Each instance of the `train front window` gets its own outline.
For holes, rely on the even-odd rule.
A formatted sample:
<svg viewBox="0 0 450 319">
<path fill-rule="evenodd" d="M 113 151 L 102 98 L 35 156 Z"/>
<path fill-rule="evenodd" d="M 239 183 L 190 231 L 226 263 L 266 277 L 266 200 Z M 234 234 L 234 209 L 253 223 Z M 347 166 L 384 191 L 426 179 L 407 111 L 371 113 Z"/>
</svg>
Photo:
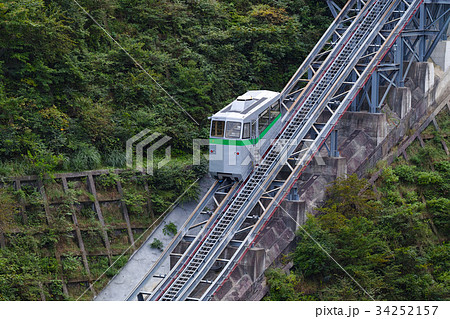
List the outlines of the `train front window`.
<svg viewBox="0 0 450 319">
<path fill-rule="evenodd" d="M 211 136 L 214 137 L 223 137 L 224 135 L 224 130 L 225 122 L 223 121 L 212 121 L 211 132 Z"/>
<path fill-rule="evenodd" d="M 226 130 L 225 137 L 228 138 L 240 138 L 241 128 L 241 123 L 239 122 L 232 122 L 228 121 L 226 124 Z"/>
</svg>

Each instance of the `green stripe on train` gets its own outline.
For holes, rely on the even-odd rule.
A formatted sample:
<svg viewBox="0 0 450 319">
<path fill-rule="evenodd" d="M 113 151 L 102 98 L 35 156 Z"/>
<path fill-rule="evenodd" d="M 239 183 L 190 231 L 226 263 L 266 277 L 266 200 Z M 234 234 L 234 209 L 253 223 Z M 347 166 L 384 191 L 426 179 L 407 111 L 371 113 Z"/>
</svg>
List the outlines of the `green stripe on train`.
<svg viewBox="0 0 450 319">
<path fill-rule="evenodd" d="M 266 134 L 281 117 L 281 112 L 260 135 L 260 136 L 255 139 L 239 140 L 220 139 L 214 138 L 210 138 L 210 144 L 225 145 L 234 145 L 238 146 L 253 145 L 263 138 Z"/>
</svg>

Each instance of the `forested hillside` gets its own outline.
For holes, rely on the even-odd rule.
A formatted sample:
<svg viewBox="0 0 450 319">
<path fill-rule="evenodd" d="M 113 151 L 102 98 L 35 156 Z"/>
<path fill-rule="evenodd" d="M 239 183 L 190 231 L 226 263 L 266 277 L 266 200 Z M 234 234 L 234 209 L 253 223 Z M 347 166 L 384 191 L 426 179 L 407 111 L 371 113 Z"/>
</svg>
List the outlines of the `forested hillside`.
<svg viewBox="0 0 450 319">
<path fill-rule="evenodd" d="M 205 173 L 205 167 L 191 166 L 192 139 L 208 137 L 208 117 L 239 95 L 250 89 L 281 90 L 332 20 L 324 0 L 77 0 L 149 73 L 180 105 L 176 103 L 149 77 L 71 0 L 0 0 L 0 186 L 0 260 L 0 300 L 58 300 L 77 299 L 114 261 L 119 260 L 82 298 L 91 299 L 125 263 L 131 252 L 119 257 L 129 245 L 131 236 L 137 237 L 194 181 Z M 304 227 L 376 300 L 445 300 L 450 296 L 449 196 L 450 164 L 441 144 L 442 139 L 449 145 L 449 112 L 439 116 L 440 132 L 428 129 L 425 148 L 413 144 L 408 150 L 408 160 L 398 159 L 392 167 L 386 167 L 375 188 L 354 177 L 338 181 L 328 190 L 328 201 Z M 297 249 L 285 259 L 294 263 L 289 275 L 277 269 L 267 272 L 270 290 L 266 300 L 360 300 L 369 298 L 303 231 L 299 231 Z M 125 142 L 143 129 L 171 136 L 173 163 L 150 177 L 112 169 L 125 167 Z M 93 179 L 99 200 L 94 198 L 85 175 L 64 183 L 51 177 L 56 173 L 101 169 L 111 169 Z M 37 174 L 44 186 L 30 184 L 14 189 L 10 177 Z M 103 206 L 105 225 L 101 225 L 93 203 Z M 77 231 L 85 242 L 85 252 L 80 251 Z M 198 125 L 185 114 L 180 106 L 193 116 Z M 124 221 L 124 206 L 128 209 L 128 222 Z M 196 198 L 195 186 L 188 197 Z M 43 193 L 47 196 L 49 207 L 45 207 Z"/>
<path fill-rule="evenodd" d="M 182 1 L 168 0 L 83 0 L 79 1 L 106 30 L 199 122 L 199 127 L 146 75 L 133 62 L 105 33 L 70 0 L 0 0 L 0 175 L 16 175 L 66 170 L 67 171 L 124 166 L 125 141 L 145 128 L 173 137 L 171 142 L 176 154 L 191 153 L 192 138 L 207 137 L 207 118 L 235 97 L 250 89 L 265 89 L 280 90 L 299 65 L 328 25 L 330 18 L 324 1 L 290 0 L 277 1 L 267 0 L 237 1 L 189 0 Z"/>
</svg>

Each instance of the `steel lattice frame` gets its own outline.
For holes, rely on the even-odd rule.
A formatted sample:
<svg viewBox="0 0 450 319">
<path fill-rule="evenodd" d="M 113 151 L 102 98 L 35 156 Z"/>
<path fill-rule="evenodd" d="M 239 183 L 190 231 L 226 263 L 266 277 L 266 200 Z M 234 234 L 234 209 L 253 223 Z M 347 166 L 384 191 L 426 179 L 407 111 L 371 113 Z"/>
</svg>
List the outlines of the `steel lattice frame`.
<svg viewBox="0 0 450 319">
<path fill-rule="evenodd" d="M 231 190 L 227 200 L 220 203 L 219 207 L 190 246 L 167 276 L 162 280 L 147 300 L 193 300 L 194 289 L 201 283 L 208 286 L 196 299 L 209 300 L 228 277 L 251 246 L 277 208 L 286 197 L 300 175 L 331 133 L 340 118 L 349 107 L 358 110 L 358 105 L 364 106 L 364 99 L 369 100 L 368 107 L 370 112 L 377 112 L 385 96 L 379 101 L 378 90 L 381 85 L 393 87 L 401 85 L 413 60 L 421 61 L 427 58 L 436 42 L 443 37 L 448 20 L 448 1 L 396 0 L 350 0 L 340 12 L 327 31 L 281 93 L 280 103 L 287 109 L 287 115 L 290 119 L 269 151 L 247 180 Z M 227 261 L 223 269 L 215 278 L 206 280 L 206 276 L 211 266 L 218 261 L 221 253 L 234 239 L 239 247 Z M 260 213 L 253 219 L 254 207 L 260 207 Z M 235 240 L 236 234 L 245 235 L 244 240 Z M 140 291 L 141 285 L 130 296 L 129 301 Z M 338 7 L 330 1 L 331 8 L 337 12 Z M 155 273 L 151 269 L 149 276 Z"/>
<path fill-rule="evenodd" d="M 438 42 L 443 40 L 447 40 L 450 17 L 450 0 L 428 0 L 423 3 L 410 22 L 384 59 L 373 73 L 370 80 L 352 104 L 350 108 L 351 111 L 357 111 L 366 110 L 372 113 L 376 113 L 380 111 L 384 104 L 389 93 L 392 88 L 404 87 L 404 82 L 413 62 L 426 62 L 430 57 Z M 327 2 L 333 15 L 336 17 L 340 10 L 339 6 L 333 1 L 328 0 Z M 389 31 L 389 26 L 387 26 L 383 33 L 385 36 Z M 377 47 L 372 47 L 366 54 L 370 54 Z M 354 71 L 350 77 L 350 81 L 356 77 Z M 357 8 L 364 4 L 358 1 Z M 404 8 L 406 3 L 402 3 L 400 8 Z M 362 63 L 359 68 L 363 68 L 366 64 Z M 383 41 L 379 36 L 378 41 Z M 383 92 L 382 96 L 379 92 Z"/>
</svg>

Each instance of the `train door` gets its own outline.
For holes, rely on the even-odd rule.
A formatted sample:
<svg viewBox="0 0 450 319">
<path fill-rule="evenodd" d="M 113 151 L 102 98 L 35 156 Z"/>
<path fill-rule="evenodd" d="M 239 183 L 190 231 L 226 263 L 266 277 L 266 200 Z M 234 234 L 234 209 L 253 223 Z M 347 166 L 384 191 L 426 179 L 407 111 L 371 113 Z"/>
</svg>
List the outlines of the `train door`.
<svg viewBox="0 0 450 319">
<path fill-rule="evenodd" d="M 253 163 L 254 165 L 258 165 L 260 160 L 260 154 L 258 144 L 257 134 L 257 130 L 258 124 L 256 119 L 251 122 L 251 128 L 252 154 Z"/>
<path fill-rule="evenodd" d="M 251 123 L 251 140 L 255 141 L 257 137 L 257 121 L 255 120 L 254 119 Z"/>
</svg>

